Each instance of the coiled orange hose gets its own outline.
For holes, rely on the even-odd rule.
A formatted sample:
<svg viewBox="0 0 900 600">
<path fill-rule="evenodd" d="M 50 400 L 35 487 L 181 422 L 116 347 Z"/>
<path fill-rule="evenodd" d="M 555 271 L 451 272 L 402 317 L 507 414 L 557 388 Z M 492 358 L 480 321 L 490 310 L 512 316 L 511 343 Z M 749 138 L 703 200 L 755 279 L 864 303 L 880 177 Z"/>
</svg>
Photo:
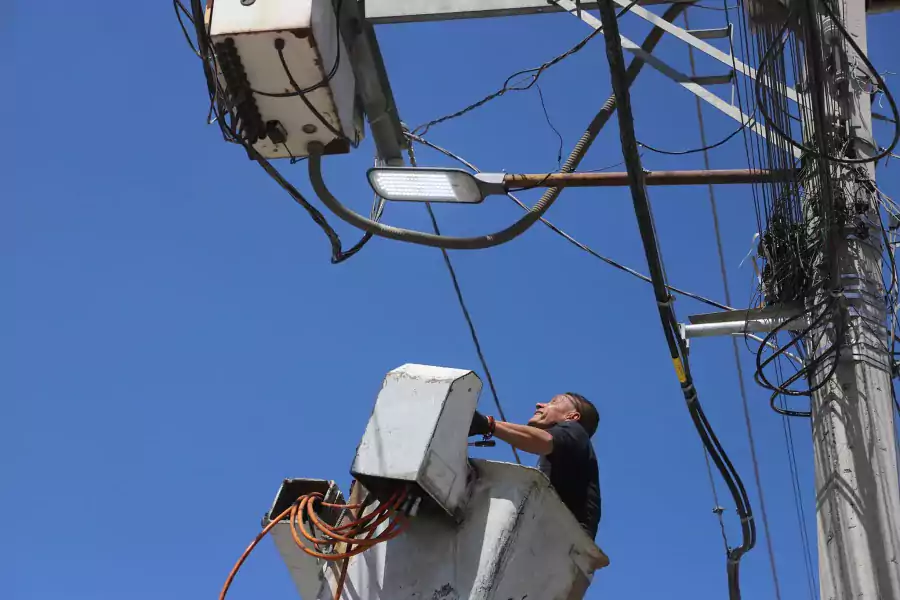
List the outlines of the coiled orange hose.
<svg viewBox="0 0 900 600">
<path fill-rule="evenodd" d="M 404 489 L 393 494 L 388 501 L 382 503 L 370 513 L 340 526 L 330 526 L 321 519 L 316 511 L 317 506 L 355 511 L 363 508 L 363 504 L 334 504 L 324 502 L 322 493 L 313 493 L 302 496 L 287 509 L 270 521 L 249 545 L 239 558 L 226 579 L 219 596 L 219 600 L 224 600 L 236 575 L 246 560 L 259 543 L 278 523 L 288 518 L 292 537 L 299 548 L 308 555 L 331 562 L 342 561 L 341 568 L 333 600 L 339 600 L 342 594 L 350 559 L 377 544 L 398 537 L 407 527 L 410 521 L 400 510 L 409 495 Z M 306 519 L 322 533 L 322 538 L 315 537 L 303 524 Z M 342 552 L 335 552 L 333 547 L 340 543 L 347 544 Z M 380 534 L 375 534 L 386 521 L 390 521 Z"/>
</svg>

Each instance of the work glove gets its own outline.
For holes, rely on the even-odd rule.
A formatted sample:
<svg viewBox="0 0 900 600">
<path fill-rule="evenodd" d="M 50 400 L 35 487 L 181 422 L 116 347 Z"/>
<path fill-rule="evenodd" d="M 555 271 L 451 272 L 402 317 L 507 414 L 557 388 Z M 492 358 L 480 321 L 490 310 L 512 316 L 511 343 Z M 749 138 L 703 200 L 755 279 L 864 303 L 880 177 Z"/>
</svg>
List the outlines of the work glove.
<svg viewBox="0 0 900 600">
<path fill-rule="evenodd" d="M 476 410 L 473 415 L 468 434 L 469 437 L 477 435 L 488 436 L 494 433 L 490 418 L 483 415 Z"/>
</svg>

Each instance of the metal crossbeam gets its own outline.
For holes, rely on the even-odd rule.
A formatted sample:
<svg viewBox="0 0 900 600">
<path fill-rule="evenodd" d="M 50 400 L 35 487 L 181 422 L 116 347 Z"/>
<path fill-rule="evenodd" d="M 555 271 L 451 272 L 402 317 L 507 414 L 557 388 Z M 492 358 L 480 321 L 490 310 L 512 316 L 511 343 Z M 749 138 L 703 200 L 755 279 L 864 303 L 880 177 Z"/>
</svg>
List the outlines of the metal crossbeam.
<svg viewBox="0 0 900 600">
<path fill-rule="evenodd" d="M 565 12 L 563 9 L 545 0 L 365 0 L 365 15 L 368 21 L 374 24 L 382 24 L 493 17 Z M 641 0 L 641 4 L 649 5 L 679 3 L 692 3 L 697 0 Z M 584 1 L 579 5 L 584 9 L 592 9 L 597 7 L 597 3 Z"/>
<path fill-rule="evenodd" d="M 693 35 L 684 29 L 659 17 L 659 16 L 640 6 L 634 6 L 628 11 L 644 19 L 704 53 L 754 80 L 758 80 L 756 70 L 729 54 L 724 52 Z M 787 86 L 783 93 L 791 100 L 797 103 L 798 99 L 794 89 Z M 765 77 L 761 81 L 767 87 L 777 92 L 783 91 L 777 89 L 769 78 Z M 631 6 L 629 0 L 612 0 L 623 8 Z M 561 7 L 568 2 L 559 1 Z"/>
<path fill-rule="evenodd" d="M 766 129 L 739 109 L 693 81 L 691 77 L 672 67 L 654 55 L 643 50 L 640 46 L 624 36 L 620 36 L 623 49 L 633 54 L 664 75 L 668 77 L 687 90 L 729 117 L 742 124 L 747 124 L 748 129 L 768 140 L 768 135 Z M 557 0 L 557 4 L 573 14 L 580 12 L 580 19 L 595 29 L 602 28 L 602 23 L 598 18 L 586 11 L 578 11 L 574 1 L 570 0 Z M 793 148 L 794 157 L 800 158 L 800 150 Z"/>
</svg>

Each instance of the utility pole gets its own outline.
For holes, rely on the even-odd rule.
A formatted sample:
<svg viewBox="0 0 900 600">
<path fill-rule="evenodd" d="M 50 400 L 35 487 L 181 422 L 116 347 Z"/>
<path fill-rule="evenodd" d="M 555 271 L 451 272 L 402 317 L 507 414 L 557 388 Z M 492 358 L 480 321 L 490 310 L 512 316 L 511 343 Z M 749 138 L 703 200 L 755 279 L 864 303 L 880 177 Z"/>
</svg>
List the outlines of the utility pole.
<svg viewBox="0 0 900 600">
<path fill-rule="evenodd" d="M 885 291 L 882 279 L 883 238 L 874 189 L 875 166 L 872 162 L 840 167 L 831 183 L 835 211 L 848 217 L 834 234 L 838 247 L 831 263 L 831 286 L 839 303 L 834 322 L 811 334 L 842 344 L 835 372 L 825 385 L 813 394 L 812 410 L 820 584 L 821 600 L 900 600 L 900 500 L 892 392 L 892 358 L 885 344 Z M 854 75 L 866 77 L 863 67 L 837 26 L 825 17 L 819 40 L 805 39 L 810 75 L 809 92 L 815 96 L 816 77 L 812 63 L 822 56 L 834 57 L 822 82 L 823 97 L 838 109 L 823 122 L 830 140 L 847 140 L 846 130 L 857 157 L 873 156 L 877 150 L 872 137 L 870 94 Z M 866 52 L 866 0 L 834 1 L 834 12 L 862 51 Z M 834 366 L 833 360 L 826 360 L 812 376 L 811 384 L 824 381 Z M 812 14 L 805 29 L 807 37 L 816 37 L 818 15 Z M 852 232 L 857 219 L 864 219 L 869 233 L 861 237 Z M 831 156 L 843 155 L 836 143 L 823 144 Z M 827 167 L 820 173 L 823 181 L 835 173 Z M 868 211 L 860 215 L 857 206 L 862 199 Z M 822 297 L 807 299 L 810 304 L 822 301 Z M 807 3 L 811 10 L 823 0 Z M 821 43 L 822 55 L 814 50 Z"/>
</svg>

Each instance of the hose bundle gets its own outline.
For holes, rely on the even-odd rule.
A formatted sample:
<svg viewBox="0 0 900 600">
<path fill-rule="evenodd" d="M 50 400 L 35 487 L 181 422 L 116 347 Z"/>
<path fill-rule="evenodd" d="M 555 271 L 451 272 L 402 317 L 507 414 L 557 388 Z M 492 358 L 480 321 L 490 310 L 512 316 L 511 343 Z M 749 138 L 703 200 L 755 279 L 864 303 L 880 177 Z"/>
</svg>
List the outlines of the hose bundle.
<svg viewBox="0 0 900 600">
<path fill-rule="evenodd" d="M 341 568 L 334 596 L 335 600 L 341 597 L 350 558 L 359 554 L 378 544 L 397 537 L 408 527 L 410 515 L 415 513 L 420 499 L 412 499 L 404 488 L 393 493 L 388 500 L 375 506 L 373 510 L 366 512 L 371 505 L 367 500 L 354 504 L 338 504 L 325 502 L 322 493 L 312 493 L 301 496 L 288 508 L 271 520 L 248 546 L 233 567 L 220 592 L 219 600 L 224 600 L 236 575 L 246 560 L 262 539 L 278 524 L 287 519 L 290 525 L 292 538 L 299 548 L 309 556 L 330 562 L 341 562 Z M 334 526 L 325 522 L 317 511 L 323 508 L 336 509 L 349 512 L 355 516 L 352 521 Z"/>
</svg>

